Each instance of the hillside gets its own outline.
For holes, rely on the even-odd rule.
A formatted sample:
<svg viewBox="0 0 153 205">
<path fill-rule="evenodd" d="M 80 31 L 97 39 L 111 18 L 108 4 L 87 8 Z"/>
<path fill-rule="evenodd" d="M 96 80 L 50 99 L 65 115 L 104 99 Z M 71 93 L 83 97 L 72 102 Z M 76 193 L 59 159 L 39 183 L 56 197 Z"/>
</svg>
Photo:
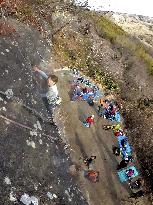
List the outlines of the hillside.
<svg viewBox="0 0 153 205">
<path fill-rule="evenodd" d="M 111 20 L 117 24 L 118 25 L 122 27 L 125 31 L 133 36 L 137 37 L 141 41 L 148 46 L 151 47 L 153 46 L 153 18 L 149 17 L 140 16 L 134 15 L 123 14 L 119 13 L 107 12 L 105 15 Z"/>
<path fill-rule="evenodd" d="M 93 200 L 97 199 L 94 205 L 99 205 L 102 195 L 107 202 L 107 196 L 111 204 L 117 205 L 122 204 L 148 204 L 152 201 L 153 185 L 153 154 L 152 150 L 153 144 L 153 132 L 152 128 L 153 122 L 153 91 L 152 87 L 153 77 L 153 64 L 152 51 L 148 45 L 152 45 L 152 20 L 147 20 L 143 17 L 125 17 L 117 16 L 120 14 L 97 13 L 84 8 L 77 7 L 71 1 L 35 0 L 31 1 L 17 0 L 11 1 L 1 1 L 0 26 L 0 36 L 1 82 L 0 89 L 3 93 L 8 89 L 12 89 L 15 96 L 19 97 L 26 105 L 31 107 L 38 114 L 43 117 L 39 119 L 43 128 L 43 132 L 37 128 L 39 138 L 34 137 L 22 129 L 16 128 L 2 120 L 2 124 L 0 128 L 2 137 L 1 142 L 1 174 L 1 183 L 5 186 L 0 191 L 0 196 L 4 205 L 12 204 L 7 197 L 11 193 L 16 192 L 19 197 L 29 189 L 29 193 L 34 196 L 38 195 L 40 204 L 74 204 L 73 202 L 78 205 L 89 204 L 88 196 L 91 194 Z M 97 124 L 97 131 L 93 130 L 97 138 L 96 145 L 93 146 L 95 150 L 100 150 L 100 162 L 105 163 L 105 151 L 107 150 L 107 157 L 112 161 L 111 165 L 106 166 L 106 170 L 102 173 L 107 176 L 103 181 L 104 185 L 104 191 L 100 185 L 95 189 L 97 194 L 93 194 L 92 185 L 87 185 L 81 182 L 75 177 L 69 177 L 69 168 L 74 162 L 73 156 L 74 154 L 72 149 L 72 156 L 66 153 L 64 147 L 67 143 L 59 143 L 60 134 L 59 129 L 56 125 L 49 125 L 46 116 L 46 111 L 42 102 L 35 84 L 32 79 L 32 66 L 38 64 L 45 72 L 55 72 L 65 67 L 70 69 L 77 68 L 96 82 L 100 84 L 107 95 L 113 95 L 116 100 L 121 104 L 121 111 L 124 118 L 125 127 L 128 131 L 129 138 L 137 157 L 141 173 L 145 180 L 146 194 L 144 198 L 141 198 L 137 201 L 130 201 L 126 198 L 124 202 L 116 196 L 124 194 L 113 173 L 106 175 L 110 168 L 114 168 L 116 164 L 111 158 L 110 148 L 107 149 L 108 135 L 102 130 L 101 125 Z M 73 122 L 73 114 L 69 109 L 71 108 L 74 113 L 83 112 L 79 104 L 77 108 L 67 101 L 68 84 L 67 83 L 68 79 L 59 74 L 60 82 L 59 89 L 66 101 L 65 105 L 62 105 L 63 113 L 67 113 L 72 120 L 66 121 L 66 129 L 70 132 L 68 137 L 75 149 L 76 155 L 79 159 L 78 149 L 85 151 L 80 141 L 84 140 L 83 131 L 79 131 L 78 125 Z M 37 123 L 38 115 L 34 116 L 15 101 L 6 101 L 1 99 L 1 114 L 13 120 L 32 127 Z M 52 185 L 58 198 L 50 202 L 46 196 L 47 192 L 52 192 Z M 8 174 L 13 182 L 12 187 L 16 186 L 16 191 L 12 188 L 4 184 L 4 179 Z M 109 20 L 108 17 L 114 19 L 116 14 L 118 21 L 118 25 Z M 60 121 L 65 116 L 57 116 L 57 125 L 62 126 Z M 94 142 L 90 133 L 89 140 L 83 143 L 90 145 L 90 141 Z M 75 142 L 72 137 L 76 128 L 80 137 L 75 132 Z M 101 132 L 105 135 L 103 140 L 99 137 Z M 17 161 L 22 161 L 26 155 L 25 161 L 18 165 Z M 51 136 L 56 139 L 55 142 L 46 136 Z M 132 23 L 138 25 L 132 29 Z M 69 200 L 70 194 L 74 201 Z M 87 109 L 86 105 L 82 104 L 86 111 Z M 122 25 L 127 19 L 128 23 Z M 79 120 L 75 114 L 74 119 Z M 6 144 L 6 136 L 9 139 Z M 107 185 L 107 179 L 111 183 Z M 115 181 L 113 185 L 110 179 Z M 144 37 L 142 42 L 141 34 Z M 139 33 L 140 27 L 143 27 Z M 102 150 L 100 146 L 104 146 Z M 25 156 L 21 156 L 24 152 Z M 114 187 L 118 187 L 117 191 Z M 51 168 L 52 175 L 50 175 Z"/>
</svg>

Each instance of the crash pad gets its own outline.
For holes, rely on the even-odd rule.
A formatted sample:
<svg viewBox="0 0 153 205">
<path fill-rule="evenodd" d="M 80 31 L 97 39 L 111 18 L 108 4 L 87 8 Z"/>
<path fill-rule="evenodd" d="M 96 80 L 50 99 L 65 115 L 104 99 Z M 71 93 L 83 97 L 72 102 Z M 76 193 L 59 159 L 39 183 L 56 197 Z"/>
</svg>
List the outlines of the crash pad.
<svg viewBox="0 0 153 205">
<path fill-rule="evenodd" d="M 125 182 L 129 180 L 134 178 L 139 175 L 139 174 L 135 166 L 130 166 L 125 169 L 121 169 L 123 170 L 117 172 L 118 175 L 121 182 Z M 134 174 L 130 177 L 127 177 L 126 172 L 128 170 L 130 169 L 134 170 Z"/>
</svg>

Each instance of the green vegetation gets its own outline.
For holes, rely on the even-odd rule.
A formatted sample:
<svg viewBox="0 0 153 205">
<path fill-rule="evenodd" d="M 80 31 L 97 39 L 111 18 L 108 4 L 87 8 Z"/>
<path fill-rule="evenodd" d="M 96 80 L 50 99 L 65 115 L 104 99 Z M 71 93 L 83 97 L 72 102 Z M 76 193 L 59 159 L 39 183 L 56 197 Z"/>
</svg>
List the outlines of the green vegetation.
<svg viewBox="0 0 153 205">
<path fill-rule="evenodd" d="M 118 85 L 113 78 L 108 75 L 105 74 L 101 68 L 97 67 L 91 67 L 90 70 L 89 68 L 85 74 L 93 79 L 97 82 L 101 84 L 107 88 L 108 90 L 117 92 L 118 90 L 119 92 L 119 87 Z"/>
<path fill-rule="evenodd" d="M 54 47 L 55 51 L 60 57 L 60 59 L 63 59 L 66 63 L 67 65 L 71 66 L 75 66 L 79 68 L 83 68 L 87 67 L 91 64 L 92 60 L 89 56 L 90 48 L 91 48 L 91 44 L 89 39 L 84 37 L 78 38 L 79 39 L 72 37 L 75 36 L 75 32 L 74 34 L 73 31 L 66 34 L 66 36 L 64 31 L 62 32 L 57 34 L 54 38 Z"/>
<path fill-rule="evenodd" d="M 23 4 L 25 5 L 19 5 L 18 10 L 21 16 L 25 19 L 28 17 L 31 17 L 33 15 L 33 11 L 31 6 L 27 4 Z"/>
<path fill-rule="evenodd" d="M 45 0 L 35 0 L 37 4 L 41 5 L 47 3 L 49 1 Z"/>
<path fill-rule="evenodd" d="M 116 38 L 119 36 L 124 36 L 122 35 L 126 36 L 126 34 L 124 30 L 123 29 L 112 22 L 110 21 L 106 18 L 102 16 L 98 19 L 98 20 L 96 25 L 98 32 L 100 35 L 101 36 L 105 38 L 107 38 L 113 43 L 117 42 L 116 41 Z"/>
<path fill-rule="evenodd" d="M 91 17 L 94 22 L 95 27 L 99 36 L 109 39 L 112 44 L 116 44 L 120 46 L 121 46 L 121 48 L 130 50 L 132 53 L 132 54 L 136 56 L 145 62 L 148 68 L 149 73 L 152 75 L 153 75 L 153 58 L 149 53 L 143 44 L 139 41 L 135 39 L 133 39 L 120 27 L 114 23 L 110 21 L 110 20 L 103 16 L 99 16 L 95 14 L 91 14 Z"/>
<path fill-rule="evenodd" d="M 146 64 L 147 64 L 149 73 L 152 75 L 153 75 L 153 59 L 147 52 L 143 46 L 142 45 L 138 47 L 135 53 L 136 53 L 136 55 L 140 57 L 142 59 L 143 59 Z"/>
<path fill-rule="evenodd" d="M 62 60 L 62 64 L 71 67 L 75 67 L 79 69 L 85 73 L 85 74 L 104 86 L 109 90 L 119 92 L 119 87 L 113 78 L 103 72 L 101 67 L 96 64 L 96 60 L 92 57 L 90 53 L 92 45 L 91 39 L 82 32 L 80 36 L 80 30 L 77 36 L 71 29 L 69 32 L 62 30 L 55 36 L 54 41 L 55 39 L 54 46 L 55 52 L 60 56 L 60 60 Z M 135 39 L 130 37 L 122 28 L 113 23 L 103 16 L 88 11 L 87 13 L 81 13 L 83 19 L 88 17 L 94 26 L 99 36 L 110 40 L 110 41 L 114 46 L 117 50 L 116 55 L 113 56 L 114 59 L 121 58 L 124 54 L 124 53 L 128 54 L 128 58 L 124 62 L 125 69 L 128 70 L 133 66 L 133 60 L 134 56 L 138 57 L 146 63 L 149 69 L 149 73 L 153 75 L 153 59 L 141 42 Z"/>
<path fill-rule="evenodd" d="M 91 44 L 88 38 L 84 38 L 81 42 L 76 40 L 74 41 L 71 37 L 71 35 L 68 36 L 64 38 L 63 37 L 61 34 L 54 39 L 54 47 L 55 51 L 60 57 L 64 62 L 61 62 L 64 64 L 65 62 L 65 65 L 73 68 L 74 67 L 75 67 L 81 70 L 85 74 L 90 77 L 97 82 L 101 84 L 105 87 L 111 91 L 116 91 L 116 93 L 119 89 L 119 88 L 116 82 L 110 76 L 105 74 L 102 70 L 102 68 L 95 65 L 95 61 L 89 53 L 90 53 Z"/>
</svg>

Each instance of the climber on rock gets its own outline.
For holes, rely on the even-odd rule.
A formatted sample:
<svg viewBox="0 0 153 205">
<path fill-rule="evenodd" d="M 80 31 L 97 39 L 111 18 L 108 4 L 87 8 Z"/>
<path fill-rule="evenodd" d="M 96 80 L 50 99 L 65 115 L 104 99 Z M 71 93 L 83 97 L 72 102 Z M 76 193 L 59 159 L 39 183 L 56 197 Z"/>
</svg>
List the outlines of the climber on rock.
<svg viewBox="0 0 153 205">
<path fill-rule="evenodd" d="M 37 67 L 38 66 L 34 66 L 33 69 L 35 73 L 36 81 L 39 87 L 41 96 L 44 103 L 48 111 L 48 112 L 52 114 L 53 108 L 54 108 L 59 104 L 61 103 L 61 99 L 58 94 L 57 85 L 56 85 L 58 81 L 58 77 L 56 75 L 52 74 L 48 75 Z"/>
</svg>

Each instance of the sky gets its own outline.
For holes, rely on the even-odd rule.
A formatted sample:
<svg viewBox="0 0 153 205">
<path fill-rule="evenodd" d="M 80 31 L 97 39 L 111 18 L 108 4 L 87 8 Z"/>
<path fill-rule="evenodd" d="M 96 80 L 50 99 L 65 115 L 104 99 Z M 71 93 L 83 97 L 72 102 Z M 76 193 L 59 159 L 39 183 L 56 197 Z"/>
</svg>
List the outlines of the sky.
<svg viewBox="0 0 153 205">
<path fill-rule="evenodd" d="M 135 14 L 140 15 L 153 17 L 153 0 L 88 0 L 88 3 L 91 8 L 96 10 L 111 11 L 125 13 L 131 14 Z M 76 2 L 85 2 L 85 0 L 76 0 Z"/>
</svg>

